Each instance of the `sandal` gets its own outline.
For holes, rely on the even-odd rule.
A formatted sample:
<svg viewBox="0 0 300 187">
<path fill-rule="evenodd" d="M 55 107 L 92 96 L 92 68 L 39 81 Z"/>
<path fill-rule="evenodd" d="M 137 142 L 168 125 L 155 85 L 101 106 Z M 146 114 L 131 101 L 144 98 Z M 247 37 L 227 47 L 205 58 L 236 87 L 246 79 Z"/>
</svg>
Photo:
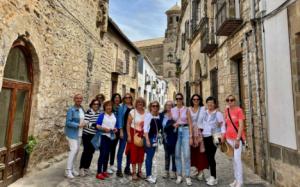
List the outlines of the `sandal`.
<svg viewBox="0 0 300 187">
<path fill-rule="evenodd" d="M 144 174 L 142 172 L 138 172 L 137 177 L 141 179 L 146 179 L 146 177 L 142 175 Z"/>
<path fill-rule="evenodd" d="M 137 174 L 133 173 L 132 176 L 132 180 L 138 180 L 138 178 Z"/>
</svg>

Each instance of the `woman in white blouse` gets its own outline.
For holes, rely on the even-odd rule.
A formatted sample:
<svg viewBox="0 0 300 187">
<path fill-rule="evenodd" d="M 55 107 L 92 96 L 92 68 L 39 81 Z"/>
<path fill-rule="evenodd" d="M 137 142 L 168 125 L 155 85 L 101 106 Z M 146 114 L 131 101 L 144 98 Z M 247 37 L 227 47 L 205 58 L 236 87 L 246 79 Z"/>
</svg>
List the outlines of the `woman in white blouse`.
<svg viewBox="0 0 300 187">
<path fill-rule="evenodd" d="M 209 96 L 206 100 L 207 109 L 205 111 L 202 118 L 203 130 L 202 135 L 203 133 L 203 137 L 205 148 L 205 152 L 207 156 L 211 176 L 205 181 L 207 181 L 207 185 L 214 186 L 212 185 L 217 185 L 218 181 L 216 175 L 216 166 L 215 155 L 217 148 L 214 142 L 214 140 L 213 136 L 219 134 L 223 135 L 222 136 L 222 141 L 224 141 L 225 128 L 225 124 L 223 116 L 223 114 L 217 110 L 217 102 L 216 98 Z"/>
</svg>

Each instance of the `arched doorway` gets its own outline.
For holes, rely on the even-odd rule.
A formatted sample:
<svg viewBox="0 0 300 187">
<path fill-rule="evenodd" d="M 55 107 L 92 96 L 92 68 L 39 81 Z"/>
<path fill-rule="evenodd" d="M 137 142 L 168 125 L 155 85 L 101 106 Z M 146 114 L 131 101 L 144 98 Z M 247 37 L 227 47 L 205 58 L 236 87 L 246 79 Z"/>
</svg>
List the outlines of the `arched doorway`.
<svg viewBox="0 0 300 187">
<path fill-rule="evenodd" d="M 0 186 L 4 185 L 5 186 L 13 182 L 19 178 L 22 177 L 24 168 L 24 159 L 25 153 L 24 148 L 27 141 L 29 120 L 30 116 L 31 98 L 33 83 L 32 59 L 29 48 L 27 47 L 26 42 L 19 38 L 13 45 L 8 55 L 4 71 L 4 76 L 2 89 L 0 93 L 0 171 Z"/>
</svg>

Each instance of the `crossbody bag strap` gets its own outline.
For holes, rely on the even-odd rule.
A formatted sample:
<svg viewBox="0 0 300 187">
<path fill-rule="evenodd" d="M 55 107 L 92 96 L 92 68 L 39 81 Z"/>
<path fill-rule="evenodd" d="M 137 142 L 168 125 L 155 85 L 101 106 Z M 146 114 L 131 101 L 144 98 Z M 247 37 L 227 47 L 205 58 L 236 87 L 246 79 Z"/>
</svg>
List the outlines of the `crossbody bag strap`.
<svg viewBox="0 0 300 187">
<path fill-rule="evenodd" d="M 231 117 L 229 108 L 227 108 L 228 114 L 229 120 L 230 118 L 231 123 L 235 130 L 238 136 L 238 129 L 235 125 Z M 243 141 L 242 136 L 240 139 L 244 145 L 244 139 Z"/>
</svg>

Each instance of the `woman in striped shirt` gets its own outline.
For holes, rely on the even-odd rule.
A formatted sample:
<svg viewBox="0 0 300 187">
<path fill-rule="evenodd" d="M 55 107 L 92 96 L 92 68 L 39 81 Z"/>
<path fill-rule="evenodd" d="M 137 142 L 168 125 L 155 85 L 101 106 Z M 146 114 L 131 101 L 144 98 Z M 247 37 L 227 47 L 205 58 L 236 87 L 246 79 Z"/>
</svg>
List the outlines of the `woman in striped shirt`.
<svg viewBox="0 0 300 187">
<path fill-rule="evenodd" d="M 84 121 L 86 125 L 83 131 L 82 139 L 84 148 L 82 154 L 80 162 L 80 176 L 86 176 L 89 172 L 89 168 L 95 151 L 94 147 L 91 142 L 92 139 L 96 133 L 96 124 L 98 117 L 100 113 L 99 109 L 100 105 L 99 101 L 97 99 L 93 99 L 89 105 L 90 109 L 85 113 Z"/>
</svg>

